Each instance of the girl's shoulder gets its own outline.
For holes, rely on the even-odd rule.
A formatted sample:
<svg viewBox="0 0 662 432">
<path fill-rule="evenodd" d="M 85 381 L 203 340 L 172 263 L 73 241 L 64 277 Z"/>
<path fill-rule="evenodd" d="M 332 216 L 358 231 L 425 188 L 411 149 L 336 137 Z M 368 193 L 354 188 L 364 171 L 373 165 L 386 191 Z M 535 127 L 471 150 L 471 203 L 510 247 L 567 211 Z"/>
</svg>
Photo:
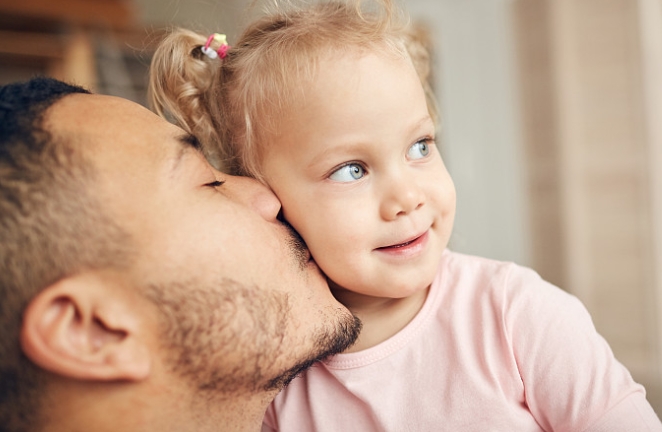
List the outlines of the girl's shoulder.
<svg viewBox="0 0 662 432">
<path fill-rule="evenodd" d="M 575 297 L 558 287 L 546 281 L 533 269 L 511 262 L 498 260 L 446 250 L 443 255 L 439 271 L 435 280 L 436 290 L 442 292 L 447 301 L 463 301 L 471 303 L 488 303 L 500 310 L 505 311 L 522 308 L 531 308 L 544 307 L 553 309 L 571 306 L 581 308 L 583 307 Z"/>
</svg>

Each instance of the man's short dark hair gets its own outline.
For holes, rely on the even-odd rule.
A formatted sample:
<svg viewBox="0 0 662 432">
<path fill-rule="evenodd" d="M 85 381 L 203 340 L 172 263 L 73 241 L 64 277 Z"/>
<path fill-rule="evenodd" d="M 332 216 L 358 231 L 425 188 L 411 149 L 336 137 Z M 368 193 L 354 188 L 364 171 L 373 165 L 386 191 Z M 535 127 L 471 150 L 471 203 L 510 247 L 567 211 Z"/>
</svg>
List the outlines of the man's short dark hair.
<svg viewBox="0 0 662 432">
<path fill-rule="evenodd" d="M 63 278 L 85 269 L 103 268 L 117 264 L 125 254 L 128 237 L 103 210 L 94 195 L 95 169 L 84 157 L 84 142 L 72 142 L 73 137 L 54 136 L 48 129 L 47 110 L 63 98 L 73 94 L 90 94 L 85 89 L 48 78 L 36 78 L 29 81 L 0 87 L 0 394 L 0 429 L 10 431 L 29 430 L 34 425 L 39 401 L 38 395 L 45 373 L 32 364 L 22 353 L 19 342 L 22 314 L 31 299 L 43 289 Z"/>
</svg>

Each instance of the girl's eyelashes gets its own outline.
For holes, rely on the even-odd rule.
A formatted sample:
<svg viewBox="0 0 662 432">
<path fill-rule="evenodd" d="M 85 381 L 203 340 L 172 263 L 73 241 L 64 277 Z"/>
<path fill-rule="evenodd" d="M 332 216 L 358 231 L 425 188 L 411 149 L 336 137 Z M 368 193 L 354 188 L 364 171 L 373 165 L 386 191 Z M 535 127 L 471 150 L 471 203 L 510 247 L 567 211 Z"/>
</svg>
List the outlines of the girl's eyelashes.
<svg viewBox="0 0 662 432">
<path fill-rule="evenodd" d="M 348 162 L 343 164 L 339 167 L 332 170 L 328 177 L 330 180 L 343 183 L 355 182 L 361 179 L 367 175 L 367 170 L 364 165 L 358 162 Z M 431 146 L 435 146 L 433 137 L 428 136 L 417 141 L 407 149 L 407 155 L 408 159 L 413 160 L 423 159 L 429 156 L 433 150 Z"/>
<path fill-rule="evenodd" d="M 366 172 L 365 168 L 361 164 L 353 162 L 351 162 L 343 165 L 336 169 L 329 175 L 328 179 L 335 181 L 345 183 L 356 181 L 360 179 L 365 176 Z"/>
<path fill-rule="evenodd" d="M 429 137 L 418 141 L 408 148 L 407 155 L 410 159 L 414 160 L 418 159 L 422 159 L 426 157 L 430 154 L 431 150 L 430 146 L 434 144 L 434 140 Z"/>
</svg>

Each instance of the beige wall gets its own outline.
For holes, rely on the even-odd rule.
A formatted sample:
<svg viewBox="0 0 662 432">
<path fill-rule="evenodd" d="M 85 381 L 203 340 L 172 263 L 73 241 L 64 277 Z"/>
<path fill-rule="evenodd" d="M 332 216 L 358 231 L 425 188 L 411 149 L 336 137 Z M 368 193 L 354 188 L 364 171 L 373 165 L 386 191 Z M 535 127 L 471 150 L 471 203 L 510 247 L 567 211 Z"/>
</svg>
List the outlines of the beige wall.
<svg viewBox="0 0 662 432">
<path fill-rule="evenodd" d="M 641 9 L 644 3 L 631 0 L 518 0 L 515 5 L 522 85 L 522 100 L 526 148 L 533 222 L 533 263 L 585 303 L 592 315 L 597 328 L 610 343 L 616 355 L 649 390 L 649 397 L 659 412 L 662 408 L 660 397 L 660 292 L 658 242 L 656 235 L 660 228 L 659 214 L 654 207 L 660 190 L 655 187 L 657 173 L 662 166 L 650 163 L 658 157 L 650 127 L 657 123 L 652 115 L 649 90 L 662 84 L 662 77 L 646 76 L 646 65 L 655 50 L 645 49 Z M 662 39 L 648 41 L 662 49 Z"/>
</svg>

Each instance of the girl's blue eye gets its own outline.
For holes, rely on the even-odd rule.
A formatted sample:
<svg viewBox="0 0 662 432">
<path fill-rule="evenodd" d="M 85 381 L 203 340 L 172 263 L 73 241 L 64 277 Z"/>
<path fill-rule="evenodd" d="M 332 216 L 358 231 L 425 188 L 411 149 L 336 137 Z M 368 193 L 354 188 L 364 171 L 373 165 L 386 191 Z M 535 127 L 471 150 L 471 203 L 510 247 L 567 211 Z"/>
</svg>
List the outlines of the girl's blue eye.
<svg viewBox="0 0 662 432">
<path fill-rule="evenodd" d="M 407 156 L 411 159 L 420 159 L 424 158 L 430 154 L 430 150 L 428 140 L 422 140 L 415 143 L 409 148 L 407 152 Z"/>
<path fill-rule="evenodd" d="M 352 182 L 361 179 L 365 175 L 365 171 L 363 167 L 356 163 L 349 163 L 339 168 L 332 173 L 329 177 L 331 180 L 341 182 Z"/>
</svg>

